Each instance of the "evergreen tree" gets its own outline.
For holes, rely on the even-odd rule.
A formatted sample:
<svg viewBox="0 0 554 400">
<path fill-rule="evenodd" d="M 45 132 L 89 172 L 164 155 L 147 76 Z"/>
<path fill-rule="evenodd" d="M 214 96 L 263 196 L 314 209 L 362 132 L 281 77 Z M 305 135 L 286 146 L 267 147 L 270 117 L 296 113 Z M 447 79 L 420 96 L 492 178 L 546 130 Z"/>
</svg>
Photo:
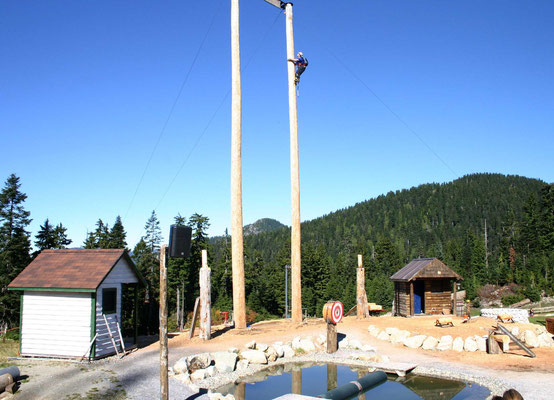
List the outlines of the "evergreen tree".
<svg viewBox="0 0 554 400">
<path fill-rule="evenodd" d="M 0 193 L 0 323 L 14 324 L 18 322 L 19 312 L 18 295 L 7 291 L 8 284 L 26 267 L 30 260 L 30 236 L 25 228 L 31 223 L 30 212 L 25 210 L 23 204 L 27 197 L 20 189 L 19 178 L 13 173 L 7 180 L 4 187 Z"/>
<path fill-rule="evenodd" d="M 152 253 L 158 253 L 159 251 L 162 238 L 160 223 L 154 210 L 151 215 L 147 221 L 144 228 L 146 233 L 144 237 L 144 240 Z"/>
<path fill-rule="evenodd" d="M 52 249 L 57 247 L 57 238 L 55 228 L 50 224 L 49 219 L 46 219 L 43 226 L 42 224 L 39 231 L 34 238 L 36 238 L 35 245 L 39 251 L 46 249 Z"/>
<path fill-rule="evenodd" d="M 109 248 L 116 249 L 125 249 L 127 245 L 126 240 L 126 233 L 123 226 L 120 215 L 119 214 L 116 218 L 115 222 L 110 231 L 109 236 Z"/>
<path fill-rule="evenodd" d="M 62 223 L 60 223 L 55 227 L 54 231 L 56 246 L 54 247 L 61 249 L 63 249 L 67 246 L 72 243 L 72 240 L 67 237 L 67 228 L 62 225 Z"/>
</svg>

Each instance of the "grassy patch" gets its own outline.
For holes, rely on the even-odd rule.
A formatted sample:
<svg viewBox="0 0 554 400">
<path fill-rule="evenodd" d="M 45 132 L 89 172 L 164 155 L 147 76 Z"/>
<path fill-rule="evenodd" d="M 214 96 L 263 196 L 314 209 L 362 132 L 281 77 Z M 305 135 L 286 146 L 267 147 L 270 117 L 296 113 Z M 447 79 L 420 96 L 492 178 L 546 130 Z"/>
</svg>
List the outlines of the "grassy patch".
<svg viewBox="0 0 554 400">
<path fill-rule="evenodd" d="M 6 341 L 0 340 L 0 367 L 3 368 L 11 365 L 7 357 L 14 357 L 18 355 L 19 349 L 19 341 L 8 339 L 4 340 Z"/>
<path fill-rule="evenodd" d="M 66 396 L 64 400 L 123 400 L 127 399 L 125 390 L 120 388 L 111 389 L 111 388 L 104 391 L 100 391 L 97 387 L 92 388 L 83 396 L 79 394 L 74 394 Z"/>
<path fill-rule="evenodd" d="M 481 315 L 481 311 L 480 308 L 476 308 L 472 307 L 470 310 L 470 314 L 472 317 L 475 316 L 479 316 Z"/>
<path fill-rule="evenodd" d="M 536 316 L 532 317 L 529 317 L 529 321 L 532 323 L 541 325 L 546 326 L 546 317 L 544 316 Z"/>
</svg>

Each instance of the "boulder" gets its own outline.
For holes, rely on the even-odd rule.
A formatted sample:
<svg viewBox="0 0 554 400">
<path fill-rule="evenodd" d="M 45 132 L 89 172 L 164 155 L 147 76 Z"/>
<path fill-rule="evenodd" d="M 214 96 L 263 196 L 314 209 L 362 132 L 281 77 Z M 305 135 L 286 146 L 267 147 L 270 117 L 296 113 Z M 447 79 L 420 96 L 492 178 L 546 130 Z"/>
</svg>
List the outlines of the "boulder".
<svg viewBox="0 0 554 400">
<path fill-rule="evenodd" d="M 244 372 L 248 368 L 249 362 L 247 359 L 243 359 L 238 361 L 236 366 L 236 370 L 240 372 Z"/>
<path fill-rule="evenodd" d="M 478 347 L 478 346 L 474 338 L 470 337 L 467 337 L 464 342 L 464 350 L 468 352 L 473 352 L 477 351 Z"/>
<path fill-rule="evenodd" d="M 512 328 L 511 333 L 516 337 L 518 337 L 520 333 L 519 327 L 516 326 Z"/>
<path fill-rule="evenodd" d="M 387 327 L 389 328 L 385 328 L 385 331 L 389 336 L 393 334 L 394 333 L 399 331 L 399 329 L 394 327 Z"/>
<path fill-rule="evenodd" d="M 253 341 L 246 343 L 245 346 L 246 349 L 255 349 L 256 347 L 256 343 L 253 339 Z"/>
<path fill-rule="evenodd" d="M 299 346 L 300 340 L 301 342 L 301 337 L 298 336 L 294 338 L 291 344 L 291 346 L 293 349 L 297 349 Z"/>
<path fill-rule="evenodd" d="M 525 330 L 523 333 L 523 336 L 525 344 L 529 347 L 539 347 L 539 343 L 538 339 L 536 335 L 533 331 L 529 330 Z"/>
<path fill-rule="evenodd" d="M 389 339 L 389 334 L 388 334 L 384 331 L 382 331 L 378 334 L 377 339 L 385 341 L 388 341 Z"/>
<path fill-rule="evenodd" d="M 191 380 L 190 375 L 188 372 L 185 372 L 175 375 L 175 379 L 186 385 L 190 385 L 192 383 Z"/>
<path fill-rule="evenodd" d="M 190 379 L 193 381 L 197 381 L 205 379 L 206 375 L 206 370 L 204 369 L 197 369 L 197 370 L 190 374 Z"/>
<path fill-rule="evenodd" d="M 173 369 L 175 374 L 181 374 L 187 372 L 188 374 L 188 370 L 187 357 L 182 357 L 175 363 Z"/>
<path fill-rule="evenodd" d="M 216 373 L 216 367 L 214 366 L 210 366 L 204 370 L 205 372 L 205 376 L 207 377 L 211 377 L 215 375 Z"/>
<path fill-rule="evenodd" d="M 326 344 L 326 339 L 325 335 L 322 334 L 318 336 L 316 340 L 316 343 L 321 346 L 325 346 Z"/>
<path fill-rule="evenodd" d="M 295 356 L 295 353 L 293 349 L 290 345 L 287 344 L 282 346 L 284 357 L 290 358 Z"/>
<path fill-rule="evenodd" d="M 405 338 L 403 344 L 407 347 L 415 349 L 421 347 L 427 336 L 425 335 L 416 335 L 414 336 Z"/>
<path fill-rule="evenodd" d="M 246 350 L 240 353 L 242 358 L 247 360 L 250 362 L 248 363 L 257 364 L 267 364 L 267 358 L 264 352 L 263 352 L 259 350 Z"/>
<path fill-rule="evenodd" d="M 239 349 L 235 347 L 232 347 L 227 350 L 230 352 L 235 353 L 239 353 Z"/>
<path fill-rule="evenodd" d="M 370 345 L 366 344 L 367 345 L 363 345 L 361 349 L 364 352 L 369 352 L 376 351 L 376 348 Z"/>
<path fill-rule="evenodd" d="M 348 347 L 355 350 L 361 349 L 362 345 L 361 345 L 360 341 L 356 340 L 351 340 L 349 343 Z"/>
<path fill-rule="evenodd" d="M 475 340 L 479 351 L 484 352 L 486 352 L 486 343 L 488 341 L 484 337 L 476 335 L 474 338 Z"/>
<path fill-rule="evenodd" d="M 296 350 L 298 350 L 302 351 L 306 353 L 312 352 L 316 350 L 316 348 L 312 340 L 308 339 L 304 339 L 300 340 L 298 347 Z"/>
<path fill-rule="evenodd" d="M 217 353 L 212 353 L 212 357 L 214 361 L 218 371 L 225 373 L 234 371 L 238 359 L 238 355 L 233 352 L 215 352 Z"/>
<path fill-rule="evenodd" d="M 459 352 L 463 351 L 464 347 L 464 340 L 460 337 L 456 337 L 453 342 L 452 345 L 452 350 Z"/>
<path fill-rule="evenodd" d="M 371 336 L 377 337 L 380 331 L 380 329 L 373 325 L 370 325 L 368 329 L 369 332 Z"/>
<path fill-rule="evenodd" d="M 280 358 L 284 356 L 284 348 L 282 344 L 276 344 L 275 342 L 275 344 L 271 346 L 276 352 L 277 353 L 277 357 Z"/>
<path fill-rule="evenodd" d="M 439 340 L 431 336 L 429 336 L 423 341 L 422 345 L 422 349 L 427 350 L 435 350 L 439 342 Z"/>
<path fill-rule="evenodd" d="M 409 331 L 405 330 L 396 330 L 398 331 L 393 331 L 390 335 L 390 340 L 392 344 L 404 343 L 404 340 L 410 337 L 411 333 Z"/>
<path fill-rule="evenodd" d="M 274 347 L 270 346 L 265 352 L 268 359 L 268 361 L 272 362 L 274 361 L 278 358 L 278 354 Z"/>
<path fill-rule="evenodd" d="M 255 349 L 258 350 L 265 352 L 268 348 L 269 346 L 266 344 L 262 343 L 258 343 L 258 345 L 257 343 Z"/>
<path fill-rule="evenodd" d="M 453 340 L 452 336 L 448 335 L 444 335 L 446 336 L 442 336 L 438 345 L 437 346 L 437 350 L 443 351 L 452 349 Z"/>
<path fill-rule="evenodd" d="M 538 338 L 539 346 L 542 347 L 552 347 L 554 343 L 552 338 L 552 334 L 548 333 L 542 333 L 536 338 Z"/>
<path fill-rule="evenodd" d="M 192 373 L 194 371 L 207 368 L 211 364 L 212 360 L 210 353 L 200 353 L 202 354 L 193 355 L 188 357 L 187 360 L 188 371 Z"/>
</svg>

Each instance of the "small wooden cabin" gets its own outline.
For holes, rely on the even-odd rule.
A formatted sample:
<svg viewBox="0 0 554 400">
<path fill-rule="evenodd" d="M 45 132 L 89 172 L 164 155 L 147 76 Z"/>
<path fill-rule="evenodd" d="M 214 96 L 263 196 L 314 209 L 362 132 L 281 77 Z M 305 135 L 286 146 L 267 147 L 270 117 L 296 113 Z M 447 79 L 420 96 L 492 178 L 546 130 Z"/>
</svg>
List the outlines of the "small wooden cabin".
<svg viewBox="0 0 554 400">
<path fill-rule="evenodd" d="M 144 280 L 126 251 L 121 249 L 49 249 L 41 252 L 8 286 L 9 290 L 21 291 L 20 354 L 24 356 L 75 358 L 86 356 L 93 358 L 100 358 L 116 353 L 112 337 L 119 351 L 121 347 L 120 333 L 125 336 L 123 321 L 130 327 L 129 340 L 123 343 L 136 342 L 137 330 L 137 295 L 138 285 L 146 285 Z"/>
<path fill-rule="evenodd" d="M 456 281 L 464 279 L 437 258 L 421 258 L 413 260 L 389 278 L 395 283 L 395 292 L 393 312 L 396 315 L 406 316 L 420 314 L 433 314 L 454 313 L 452 297 L 456 298 Z"/>
</svg>

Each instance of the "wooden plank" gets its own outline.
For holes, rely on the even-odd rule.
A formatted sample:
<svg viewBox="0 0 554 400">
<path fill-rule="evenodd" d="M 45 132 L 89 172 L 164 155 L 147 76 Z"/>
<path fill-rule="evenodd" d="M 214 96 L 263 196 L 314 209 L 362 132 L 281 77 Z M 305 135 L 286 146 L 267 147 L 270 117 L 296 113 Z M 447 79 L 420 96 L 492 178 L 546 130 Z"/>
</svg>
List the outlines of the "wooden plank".
<svg viewBox="0 0 554 400">
<path fill-rule="evenodd" d="M 192 338 L 194 334 L 195 327 L 198 316 L 198 310 L 200 302 L 200 297 L 197 297 L 195 301 L 195 305 L 194 307 L 192 323 L 190 328 L 189 337 L 190 338 Z"/>
<path fill-rule="evenodd" d="M 102 314 L 105 324 L 106 327 L 110 338 L 117 355 L 119 356 L 119 352 L 115 343 L 115 341 L 111 332 L 111 330 L 108 324 L 105 314 Z"/>
</svg>

